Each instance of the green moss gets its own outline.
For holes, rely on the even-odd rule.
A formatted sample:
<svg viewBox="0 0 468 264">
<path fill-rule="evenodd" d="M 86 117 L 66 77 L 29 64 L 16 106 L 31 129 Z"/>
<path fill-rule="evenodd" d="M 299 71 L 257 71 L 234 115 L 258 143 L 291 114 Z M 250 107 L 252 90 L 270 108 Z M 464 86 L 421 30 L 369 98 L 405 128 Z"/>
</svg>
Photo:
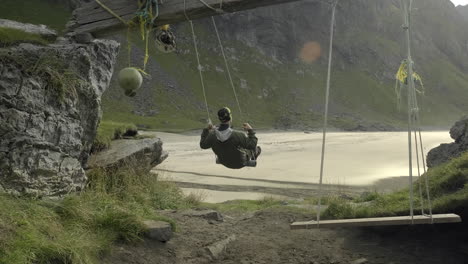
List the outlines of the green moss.
<svg viewBox="0 0 468 264">
<path fill-rule="evenodd" d="M 20 43 L 29 43 L 45 45 L 49 44 L 49 42 L 48 41 L 37 34 L 28 33 L 21 30 L 8 28 L 0 27 L 0 47 L 4 47 Z"/>
<path fill-rule="evenodd" d="M 8 19 L 26 23 L 39 24 L 44 24 L 56 30 L 61 31 L 65 29 L 65 25 L 68 21 L 71 15 L 71 11 L 67 7 L 63 1 L 54 1 L 57 3 L 52 3 L 48 1 L 38 0 L 23 0 L 19 1 L 15 0 L 2 0 L 2 6 L 0 9 L 0 17 L 4 19 Z"/>
</svg>

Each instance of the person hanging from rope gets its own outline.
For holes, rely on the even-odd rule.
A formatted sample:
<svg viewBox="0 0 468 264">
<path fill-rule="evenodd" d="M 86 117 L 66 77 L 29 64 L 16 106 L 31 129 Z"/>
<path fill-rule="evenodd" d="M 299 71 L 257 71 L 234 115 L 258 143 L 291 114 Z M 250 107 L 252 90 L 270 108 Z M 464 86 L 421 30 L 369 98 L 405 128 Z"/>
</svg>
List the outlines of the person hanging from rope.
<svg viewBox="0 0 468 264">
<path fill-rule="evenodd" d="M 217 157 L 217 162 L 228 168 L 235 169 L 239 169 L 248 166 L 256 166 L 256 160 L 261 152 L 261 148 L 257 144 L 258 140 L 253 129 L 248 123 L 244 123 L 243 126 L 244 130 L 247 131 L 247 136 L 244 132 L 231 129 L 232 119 L 232 115 L 230 110 L 227 106 L 218 111 L 218 118 L 221 123 L 218 128 L 210 124 L 208 127 L 204 129 L 201 135 L 200 146 L 203 149 L 209 149 L 211 148 Z"/>
</svg>

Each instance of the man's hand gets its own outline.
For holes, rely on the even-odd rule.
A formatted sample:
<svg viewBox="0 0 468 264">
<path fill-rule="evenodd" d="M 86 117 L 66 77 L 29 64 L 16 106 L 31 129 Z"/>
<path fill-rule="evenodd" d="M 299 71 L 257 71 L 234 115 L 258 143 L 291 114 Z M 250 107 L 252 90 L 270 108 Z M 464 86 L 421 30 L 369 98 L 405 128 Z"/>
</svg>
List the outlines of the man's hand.
<svg viewBox="0 0 468 264">
<path fill-rule="evenodd" d="M 250 130 L 253 128 L 249 125 L 251 124 L 245 123 L 243 125 L 243 129 L 246 131 Z"/>
</svg>

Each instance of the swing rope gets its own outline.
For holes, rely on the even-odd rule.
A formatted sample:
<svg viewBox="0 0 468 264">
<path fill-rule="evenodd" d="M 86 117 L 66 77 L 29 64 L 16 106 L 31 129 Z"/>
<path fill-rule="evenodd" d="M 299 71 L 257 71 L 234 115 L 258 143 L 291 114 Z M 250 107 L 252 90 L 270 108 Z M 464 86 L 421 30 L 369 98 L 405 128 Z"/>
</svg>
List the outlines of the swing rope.
<svg viewBox="0 0 468 264">
<path fill-rule="evenodd" d="M 418 162 L 417 167 L 418 165 L 419 187 L 420 195 L 422 210 L 422 215 L 424 215 L 424 209 L 422 189 L 421 185 L 422 185 L 420 170 L 419 166 L 418 147 L 420 148 L 421 154 L 421 159 L 423 164 L 424 180 L 427 198 L 428 205 L 429 215 L 431 219 L 431 223 L 433 223 L 432 205 L 430 196 L 429 187 L 426 171 L 426 166 L 423 145 L 422 140 L 420 118 L 420 109 L 417 100 L 416 94 L 416 90 L 414 88 L 412 91 L 413 112 L 414 132 L 416 152 Z M 417 135 L 417 134 L 419 134 L 419 141 Z"/>
<path fill-rule="evenodd" d="M 243 112 L 242 112 L 240 104 L 236 90 L 231 74 L 229 65 L 228 64 L 224 49 L 224 47 L 221 40 L 214 17 L 211 17 L 212 21 L 216 34 L 217 38 L 221 51 L 223 59 L 224 59 L 225 67 L 226 68 L 230 84 L 234 94 L 235 98 L 239 111 L 241 119 L 244 120 L 243 117 Z"/>
<path fill-rule="evenodd" d="M 426 172 L 426 167 L 421 132 L 421 128 L 418 103 L 417 100 L 415 84 L 415 80 L 419 80 L 423 88 L 423 85 L 420 77 L 413 72 L 413 62 L 411 56 L 411 13 L 413 0 L 401 0 L 401 4 L 404 12 L 404 30 L 406 31 L 407 47 L 408 58 L 407 59 L 407 74 L 408 102 L 408 135 L 409 157 L 409 169 L 410 175 L 409 179 L 410 185 L 410 212 L 413 225 L 414 223 L 413 208 L 413 193 L 412 170 L 412 156 L 411 133 L 413 129 L 415 140 L 416 156 L 418 169 L 419 187 L 422 210 L 422 215 L 424 215 L 424 211 L 423 198 L 421 184 L 422 184 L 421 179 L 418 148 L 419 147 L 421 151 L 421 156 L 425 178 L 426 192 L 431 223 L 433 223 L 432 205 L 429 190 L 428 179 Z M 419 139 L 418 141 L 417 133 L 419 133 Z"/>
<path fill-rule="evenodd" d="M 421 185 L 421 176 L 419 158 L 419 147 L 421 151 L 421 156 L 425 178 L 424 176 L 429 212 L 431 219 L 431 223 L 433 223 L 432 206 L 430 196 L 425 164 L 423 145 L 422 141 L 420 120 L 416 94 L 416 90 L 414 82 L 420 76 L 413 73 L 413 62 L 411 58 L 410 27 L 410 16 L 413 0 L 405 3 L 401 0 L 404 14 L 404 28 L 406 32 L 408 57 L 407 60 L 407 74 L 406 74 L 408 86 L 408 143 L 409 177 L 410 193 L 409 195 L 411 223 L 414 224 L 414 211 L 413 206 L 414 202 L 412 174 L 412 141 L 411 137 L 413 131 L 415 139 L 417 164 L 418 168 L 419 186 L 419 191 L 421 202 L 421 211 L 424 216 L 424 207 L 422 190 Z M 332 54 L 335 20 L 336 7 L 339 0 L 334 1 L 332 7 L 332 15 L 330 29 L 330 37 L 329 50 L 328 65 L 326 89 L 323 131 L 319 185 L 319 194 L 317 218 L 317 227 L 320 227 L 321 206 L 322 198 L 323 173 L 324 167 L 325 148 L 328 117 L 328 111 L 330 87 Z M 399 76 L 403 72 L 399 70 Z M 419 132 L 419 141 L 417 135 Z M 397 91 L 397 95 L 401 94 Z"/>
<path fill-rule="evenodd" d="M 198 65 L 197 67 L 198 69 L 202 91 L 204 99 L 205 106 L 208 120 L 207 119 L 208 124 L 212 124 L 208 103 L 206 95 L 206 91 L 204 81 L 202 70 L 202 67 L 200 61 L 197 43 L 196 37 L 192 20 L 190 20 L 186 12 L 186 0 L 184 0 L 184 14 L 186 18 L 190 25 L 193 41 L 197 61 Z"/>
<path fill-rule="evenodd" d="M 142 2 L 138 0 L 140 11 L 136 12 L 134 17 L 127 21 L 117 14 L 111 9 L 104 4 L 99 0 L 94 1 L 101 6 L 105 10 L 112 15 L 117 19 L 127 26 L 127 39 L 128 59 L 128 63 L 129 67 L 137 70 L 143 74 L 148 75 L 145 71 L 149 58 L 149 35 L 152 29 L 151 28 L 159 14 L 158 1 L 156 0 L 147 0 L 144 9 Z M 134 19 L 138 17 L 140 24 L 140 30 L 142 38 L 145 42 L 145 55 L 143 61 L 143 69 L 136 67 L 131 67 L 131 47 L 130 28 L 135 25 Z M 153 14 L 153 4 L 155 7 L 157 13 Z"/>
<path fill-rule="evenodd" d="M 322 198 L 322 189 L 324 165 L 325 149 L 326 138 L 328 118 L 329 95 L 330 87 L 331 73 L 332 61 L 333 49 L 332 51 L 334 34 L 335 20 L 335 13 L 337 4 L 339 0 L 335 0 L 332 5 L 332 15 L 330 29 L 330 40 L 329 47 L 328 64 L 327 81 L 326 86 L 325 107 L 324 115 L 323 132 L 322 145 L 321 158 L 320 175 L 319 184 L 319 198 L 318 202 L 317 223 L 317 227 L 321 226 L 320 225 L 321 208 Z"/>
<path fill-rule="evenodd" d="M 413 204 L 414 202 L 412 174 L 412 145 L 411 141 L 412 121 L 412 116 L 411 112 L 412 100 L 411 101 L 412 94 L 411 92 L 414 87 L 413 69 L 412 64 L 411 54 L 410 31 L 410 17 L 408 8 L 410 8 L 411 4 L 411 0 L 408 7 L 407 2 L 403 3 L 404 0 L 400 0 L 403 7 L 404 15 L 404 28 L 406 32 L 407 46 L 407 53 L 408 57 L 407 61 L 408 65 L 408 123 L 408 147 L 409 175 L 409 185 L 410 205 L 410 209 L 411 223 L 414 224 L 414 215 Z"/>
</svg>

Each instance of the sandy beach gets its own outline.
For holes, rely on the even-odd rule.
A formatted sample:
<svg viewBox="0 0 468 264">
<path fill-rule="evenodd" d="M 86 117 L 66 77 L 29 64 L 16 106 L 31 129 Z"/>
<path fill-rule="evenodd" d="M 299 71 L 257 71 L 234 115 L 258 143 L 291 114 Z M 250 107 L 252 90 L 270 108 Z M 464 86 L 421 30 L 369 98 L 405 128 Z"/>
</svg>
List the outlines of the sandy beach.
<svg viewBox="0 0 468 264">
<path fill-rule="evenodd" d="M 154 170 L 161 178 L 177 182 L 186 193 L 195 192 L 202 193 L 207 202 L 219 202 L 235 199 L 257 199 L 267 195 L 292 196 L 313 195 L 319 181 L 320 157 L 322 134 L 318 132 L 258 132 L 259 144 L 263 149 L 256 168 L 245 168 L 238 170 L 231 170 L 215 163 L 215 157 L 211 150 L 202 150 L 199 146 L 199 135 L 191 133 L 191 135 L 151 132 L 162 139 L 164 143 L 164 150 L 169 153 L 168 159 Z M 332 132 L 327 135 L 325 166 L 323 182 L 327 184 L 326 191 L 343 190 L 352 192 L 366 190 L 392 191 L 408 184 L 408 132 Z M 432 148 L 442 143 L 452 142 L 448 132 L 434 132 L 423 132 L 424 152 L 426 153 Z M 417 177 L 417 167 L 414 161 L 413 175 Z"/>
</svg>

